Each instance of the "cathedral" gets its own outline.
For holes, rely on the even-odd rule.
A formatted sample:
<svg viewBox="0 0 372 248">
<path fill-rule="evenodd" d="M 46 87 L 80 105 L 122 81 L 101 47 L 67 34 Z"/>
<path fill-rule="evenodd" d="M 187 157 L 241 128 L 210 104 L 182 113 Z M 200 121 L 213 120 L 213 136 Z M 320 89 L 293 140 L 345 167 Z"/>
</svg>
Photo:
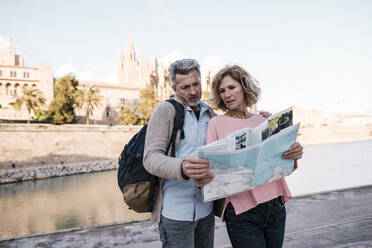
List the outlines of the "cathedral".
<svg viewBox="0 0 372 248">
<path fill-rule="evenodd" d="M 124 106 L 134 107 L 137 102 L 138 102 L 140 90 L 144 89 L 149 83 L 153 86 L 156 94 L 160 100 L 167 99 L 173 92 L 170 81 L 168 77 L 167 68 L 155 59 L 154 64 L 151 64 L 146 57 L 144 50 L 142 50 L 141 59 L 137 60 L 134 46 L 129 36 L 128 37 L 123 51 L 122 46 L 119 51 L 117 74 L 118 81 L 117 84 L 111 84 L 95 82 L 80 81 L 80 85 L 94 85 L 100 90 L 100 94 L 104 97 L 100 107 L 91 112 L 92 123 L 101 124 L 108 124 L 113 125 L 118 124 L 118 117 Z M 81 117 L 79 122 L 84 122 L 85 117 Z M 83 115 L 85 111 L 81 111 L 77 114 Z"/>
<path fill-rule="evenodd" d="M 140 89 L 144 88 L 148 84 L 152 84 L 155 90 L 157 95 L 162 99 L 168 98 L 172 91 L 170 85 L 170 81 L 167 75 L 167 68 L 161 64 L 160 65 L 156 58 L 154 64 L 150 64 L 145 54 L 145 52 L 143 48 L 140 61 L 137 61 L 133 44 L 129 36 L 128 37 L 125 47 L 125 51 L 121 46 L 119 53 L 118 68 L 118 84 L 122 86 L 127 88 Z"/>
</svg>

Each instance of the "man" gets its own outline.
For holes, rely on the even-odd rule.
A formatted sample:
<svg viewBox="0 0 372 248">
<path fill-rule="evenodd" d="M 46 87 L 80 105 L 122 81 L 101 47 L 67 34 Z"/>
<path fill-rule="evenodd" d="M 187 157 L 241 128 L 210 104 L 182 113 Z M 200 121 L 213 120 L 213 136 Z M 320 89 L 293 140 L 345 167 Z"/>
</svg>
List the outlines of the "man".
<svg viewBox="0 0 372 248">
<path fill-rule="evenodd" d="M 197 61 L 193 59 L 184 59 L 173 62 L 169 68 L 169 74 L 173 89 L 175 93 L 174 99 L 184 105 L 185 111 L 185 116 L 183 129 L 185 138 L 180 138 L 182 132 L 178 133 L 176 141 L 176 157 L 171 157 L 166 153 L 173 127 L 173 121 L 175 114 L 175 110 L 171 103 L 165 101 L 158 105 L 151 117 L 148 124 L 145 144 L 144 159 L 144 167 L 151 173 L 161 178 L 159 190 L 152 215 L 152 219 L 159 223 L 160 239 L 165 247 L 180 247 L 185 248 L 200 247 L 204 248 L 213 247 L 215 227 L 212 202 L 203 202 L 201 190 L 196 186 L 195 182 L 199 185 L 205 185 L 213 179 L 213 175 L 208 172 L 209 164 L 208 160 L 197 158 L 197 148 L 205 144 L 205 138 L 208 122 L 215 115 L 209 106 L 200 100 L 202 93 L 200 75 L 200 67 Z"/>
</svg>

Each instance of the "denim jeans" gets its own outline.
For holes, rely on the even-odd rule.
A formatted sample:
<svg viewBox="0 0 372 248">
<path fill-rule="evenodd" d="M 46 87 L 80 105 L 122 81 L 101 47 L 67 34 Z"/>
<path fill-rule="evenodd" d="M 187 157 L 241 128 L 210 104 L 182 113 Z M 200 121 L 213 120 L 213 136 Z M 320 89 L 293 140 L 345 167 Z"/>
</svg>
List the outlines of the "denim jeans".
<svg viewBox="0 0 372 248">
<path fill-rule="evenodd" d="M 256 248 L 278 248 L 282 247 L 284 238 L 286 214 L 283 197 L 279 197 L 258 205 L 256 207 L 238 215 L 235 214 L 235 210 L 230 202 L 225 211 L 225 215 L 224 215 L 230 240 L 234 248 L 247 248 L 251 247 Z"/>
<path fill-rule="evenodd" d="M 159 226 L 160 239 L 163 245 L 161 246 L 164 248 L 213 248 L 214 242 L 214 238 L 215 218 L 213 212 L 206 217 L 203 218 L 196 221 L 182 221 L 172 220 L 162 216 L 160 221 Z"/>
</svg>

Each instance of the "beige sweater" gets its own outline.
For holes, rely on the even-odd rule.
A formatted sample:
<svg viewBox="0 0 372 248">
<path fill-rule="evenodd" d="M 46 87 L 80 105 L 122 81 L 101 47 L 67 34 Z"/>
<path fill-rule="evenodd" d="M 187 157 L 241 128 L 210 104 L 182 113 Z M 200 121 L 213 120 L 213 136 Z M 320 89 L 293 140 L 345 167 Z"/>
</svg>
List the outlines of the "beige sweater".
<svg viewBox="0 0 372 248">
<path fill-rule="evenodd" d="M 175 110 L 171 103 L 164 101 L 158 105 L 152 114 L 149 121 L 147 129 L 143 163 L 146 170 L 152 174 L 161 178 L 154 207 L 152 214 L 152 220 L 158 223 L 160 222 L 160 218 L 163 198 L 161 188 L 164 178 L 183 182 L 188 181 L 182 176 L 181 169 L 182 163 L 184 159 L 171 157 L 169 151 L 168 155 L 165 155 L 167 147 L 170 141 L 173 128 L 173 122 L 175 114 Z M 176 150 L 180 141 L 180 131 L 178 131 L 176 139 Z M 174 99 L 185 106 L 185 104 L 179 97 L 175 96 Z M 215 115 L 211 109 L 210 111 L 211 117 Z"/>
</svg>

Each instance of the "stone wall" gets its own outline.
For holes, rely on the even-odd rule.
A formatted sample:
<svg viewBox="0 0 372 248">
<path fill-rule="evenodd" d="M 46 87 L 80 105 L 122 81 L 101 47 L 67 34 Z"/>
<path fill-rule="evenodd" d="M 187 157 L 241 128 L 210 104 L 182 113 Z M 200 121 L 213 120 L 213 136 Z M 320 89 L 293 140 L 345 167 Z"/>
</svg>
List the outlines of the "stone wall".
<svg viewBox="0 0 372 248">
<path fill-rule="evenodd" d="M 9 168 L 12 160 L 16 160 L 16 168 L 64 163 L 73 163 L 86 161 L 107 160 L 116 160 L 119 156 L 124 146 L 139 129 L 141 127 L 135 126 L 118 126 L 96 125 L 61 125 L 39 124 L 0 124 L 0 169 Z"/>
<path fill-rule="evenodd" d="M 78 174 L 96 172 L 117 169 L 118 165 L 117 160 L 108 160 L 106 161 L 95 161 L 79 163 L 65 164 L 59 164 L 43 166 L 26 168 L 6 169 L 0 170 L 0 184 L 7 183 L 24 181 L 31 180 L 44 179 L 46 178 L 64 176 Z"/>
</svg>

